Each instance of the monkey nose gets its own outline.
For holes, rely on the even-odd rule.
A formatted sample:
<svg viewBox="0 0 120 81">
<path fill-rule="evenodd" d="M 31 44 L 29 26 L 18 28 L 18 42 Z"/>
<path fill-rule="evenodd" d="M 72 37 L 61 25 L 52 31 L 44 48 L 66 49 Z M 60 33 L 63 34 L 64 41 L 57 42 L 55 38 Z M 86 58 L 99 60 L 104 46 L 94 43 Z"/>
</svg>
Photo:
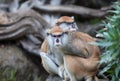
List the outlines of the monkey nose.
<svg viewBox="0 0 120 81">
<path fill-rule="evenodd" d="M 59 43 L 59 39 L 56 39 L 56 42 Z"/>
</svg>

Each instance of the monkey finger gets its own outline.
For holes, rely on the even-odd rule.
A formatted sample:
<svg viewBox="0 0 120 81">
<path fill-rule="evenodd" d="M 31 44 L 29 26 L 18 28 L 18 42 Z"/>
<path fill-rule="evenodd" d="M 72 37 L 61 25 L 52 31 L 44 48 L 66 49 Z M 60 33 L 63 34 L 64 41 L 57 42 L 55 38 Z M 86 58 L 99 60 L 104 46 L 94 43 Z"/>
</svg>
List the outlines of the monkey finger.
<svg viewBox="0 0 120 81">
<path fill-rule="evenodd" d="M 63 66 L 60 66 L 58 69 L 58 73 L 61 78 L 64 79 L 64 72 L 65 70 Z"/>
</svg>

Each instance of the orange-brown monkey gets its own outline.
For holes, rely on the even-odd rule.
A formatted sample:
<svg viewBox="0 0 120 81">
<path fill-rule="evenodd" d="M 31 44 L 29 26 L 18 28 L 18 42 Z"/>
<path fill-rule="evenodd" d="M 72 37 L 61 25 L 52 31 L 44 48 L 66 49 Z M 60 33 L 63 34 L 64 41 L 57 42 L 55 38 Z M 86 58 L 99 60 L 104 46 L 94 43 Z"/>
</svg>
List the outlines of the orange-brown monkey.
<svg viewBox="0 0 120 81">
<path fill-rule="evenodd" d="M 56 21 L 56 25 L 65 30 L 73 31 L 77 31 L 78 28 L 75 21 L 73 16 L 71 17 L 67 16 L 63 16 L 61 17 Z"/>
<path fill-rule="evenodd" d="M 70 78 L 70 81 L 76 81 L 80 80 L 84 78 L 85 80 L 86 81 L 98 81 L 97 77 L 95 76 L 98 66 L 100 58 L 100 52 L 98 47 L 94 45 L 88 44 L 91 42 L 95 42 L 94 38 L 93 38 L 87 34 L 80 32 L 69 32 L 64 30 L 57 26 L 56 26 L 52 28 L 48 33 L 47 39 L 49 47 L 49 49 L 55 57 L 55 60 L 59 65 L 60 66 L 64 65 L 65 70 Z M 79 55 L 79 57 L 75 55 L 76 52 L 84 55 L 88 57 L 80 57 Z"/>
<path fill-rule="evenodd" d="M 56 62 L 55 63 L 55 59 L 52 53 L 50 52 L 48 43 L 46 39 L 45 39 L 41 46 L 41 50 L 40 48 L 41 52 L 41 55 L 43 67 L 47 70 L 45 71 L 49 72 L 51 74 L 59 74 L 58 71 L 59 64 Z M 72 31 L 77 31 L 78 28 L 74 20 L 74 17 L 64 16 L 61 17 L 57 20 L 56 25 L 65 30 Z"/>
</svg>

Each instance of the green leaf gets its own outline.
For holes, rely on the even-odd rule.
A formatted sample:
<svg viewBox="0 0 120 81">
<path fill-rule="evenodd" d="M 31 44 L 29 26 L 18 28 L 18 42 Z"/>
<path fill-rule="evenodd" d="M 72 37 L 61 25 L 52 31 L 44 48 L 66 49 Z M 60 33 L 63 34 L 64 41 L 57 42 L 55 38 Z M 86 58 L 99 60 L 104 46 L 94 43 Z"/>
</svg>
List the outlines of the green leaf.
<svg viewBox="0 0 120 81">
<path fill-rule="evenodd" d="M 118 79 L 119 77 L 120 69 L 120 65 L 118 65 L 115 69 L 115 75 Z"/>
<path fill-rule="evenodd" d="M 120 77 L 120 1 L 119 1 L 115 3 L 114 10 L 109 11 L 111 14 L 112 12 L 112 15 L 108 17 L 107 18 L 108 21 L 106 22 L 104 21 L 103 23 L 105 27 L 107 30 L 102 29 L 101 31 L 100 29 L 100 32 L 102 35 L 104 39 L 101 41 L 95 44 L 98 45 L 105 48 L 105 49 L 101 57 L 101 59 L 100 64 L 105 63 L 109 64 L 100 72 L 103 73 L 105 72 L 110 75 L 112 79 L 112 81 L 118 81 L 118 80 Z"/>
</svg>

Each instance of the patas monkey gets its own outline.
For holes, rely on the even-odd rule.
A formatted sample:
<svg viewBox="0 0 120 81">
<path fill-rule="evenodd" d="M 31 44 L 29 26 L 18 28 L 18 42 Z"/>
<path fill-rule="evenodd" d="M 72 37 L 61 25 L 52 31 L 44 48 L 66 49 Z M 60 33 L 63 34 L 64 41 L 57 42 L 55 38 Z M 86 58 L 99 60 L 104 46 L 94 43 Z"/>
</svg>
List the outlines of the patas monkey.
<svg viewBox="0 0 120 81">
<path fill-rule="evenodd" d="M 73 16 L 71 17 L 67 16 L 63 16 L 61 17 L 56 21 L 56 25 L 65 30 L 73 31 L 77 31 L 78 29 L 78 28 L 75 21 Z"/>
<path fill-rule="evenodd" d="M 94 45 L 89 44 L 89 42 L 95 42 L 94 38 L 93 38 L 90 36 L 84 33 L 80 32 L 69 32 L 64 30 L 57 26 L 53 27 L 47 34 L 47 39 L 49 47 L 49 50 L 52 51 L 53 55 L 55 56 L 55 60 L 59 66 L 64 65 L 65 69 L 65 73 L 66 71 L 69 77 L 70 77 L 70 81 L 77 81 L 83 79 L 85 79 L 85 81 L 98 81 L 97 77 L 95 75 L 97 71 L 98 66 L 100 58 L 100 52 L 98 47 Z M 77 50 L 77 54 L 78 53 L 82 54 L 86 56 L 85 58 L 76 56 L 74 50 Z"/>
<path fill-rule="evenodd" d="M 56 61 L 55 63 L 55 58 L 52 53 L 49 49 L 49 46 L 47 41 L 46 38 L 41 46 L 41 53 L 40 53 L 42 60 L 43 68 L 44 66 L 45 70 L 51 74 L 58 74 L 59 75 L 58 71 L 59 65 Z M 77 31 L 78 28 L 75 22 L 74 17 L 63 16 L 61 17 L 56 21 L 56 25 L 65 30 L 72 31 Z M 62 75 L 61 73 L 60 76 Z"/>
</svg>

